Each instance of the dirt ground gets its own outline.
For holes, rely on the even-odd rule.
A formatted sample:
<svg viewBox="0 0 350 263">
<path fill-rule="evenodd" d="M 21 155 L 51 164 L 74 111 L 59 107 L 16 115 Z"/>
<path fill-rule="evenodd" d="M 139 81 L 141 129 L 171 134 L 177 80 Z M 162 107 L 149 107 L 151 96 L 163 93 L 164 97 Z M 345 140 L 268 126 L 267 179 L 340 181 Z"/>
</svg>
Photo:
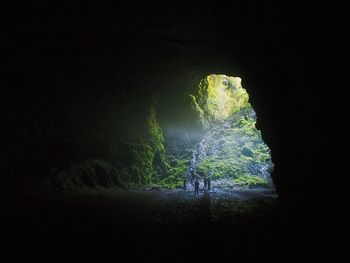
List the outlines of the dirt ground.
<svg viewBox="0 0 350 263">
<path fill-rule="evenodd" d="M 113 189 L 99 189 L 76 193 L 53 192 L 49 194 L 35 192 L 19 195 L 12 201 L 2 202 L 1 248 L 13 257 L 20 257 L 74 259 L 94 259 L 100 262 L 111 259 L 124 259 L 130 262 L 137 258 L 146 259 L 161 259 L 172 262 L 180 262 L 197 260 L 216 262 L 238 259 L 252 260 L 263 259 L 282 261 L 289 259 L 297 259 L 297 256 L 311 251 L 309 246 L 317 240 L 317 232 L 322 236 L 312 225 L 312 217 L 283 207 L 273 189 L 215 190 L 208 192 L 201 191 L 196 197 L 193 191 L 173 190 L 125 190 L 117 188 Z"/>
</svg>

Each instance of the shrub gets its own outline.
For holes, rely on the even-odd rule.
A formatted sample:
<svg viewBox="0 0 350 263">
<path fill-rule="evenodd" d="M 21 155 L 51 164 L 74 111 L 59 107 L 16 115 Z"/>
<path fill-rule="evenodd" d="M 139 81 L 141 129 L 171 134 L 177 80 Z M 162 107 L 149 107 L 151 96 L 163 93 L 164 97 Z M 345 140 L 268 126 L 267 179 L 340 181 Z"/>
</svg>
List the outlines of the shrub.
<svg viewBox="0 0 350 263">
<path fill-rule="evenodd" d="M 268 186 L 269 182 L 266 179 L 259 176 L 251 175 L 241 175 L 239 176 L 233 180 L 233 182 L 235 185 L 242 186 Z"/>
</svg>

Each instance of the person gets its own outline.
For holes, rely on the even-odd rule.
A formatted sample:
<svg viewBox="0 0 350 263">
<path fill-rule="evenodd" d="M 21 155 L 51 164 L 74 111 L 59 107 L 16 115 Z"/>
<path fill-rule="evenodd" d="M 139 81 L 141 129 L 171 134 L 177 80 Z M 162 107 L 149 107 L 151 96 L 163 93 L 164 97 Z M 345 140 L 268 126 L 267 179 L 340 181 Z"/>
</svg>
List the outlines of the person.
<svg viewBox="0 0 350 263">
<path fill-rule="evenodd" d="M 184 178 L 183 187 L 184 192 L 186 189 L 186 178 Z"/>
<path fill-rule="evenodd" d="M 196 179 L 195 184 L 195 195 L 198 195 L 199 193 L 199 183 L 198 179 Z"/>
<path fill-rule="evenodd" d="M 204 191 L 208 190 L 207 189 L 207 177 L 204 177 Z"/>
<path fill-rule="evenodd" d="M 207 190 L 210 191 L 210 185 L 211 181 L 210 177 L 208 177 L 207 182 Z"/>
</svg>

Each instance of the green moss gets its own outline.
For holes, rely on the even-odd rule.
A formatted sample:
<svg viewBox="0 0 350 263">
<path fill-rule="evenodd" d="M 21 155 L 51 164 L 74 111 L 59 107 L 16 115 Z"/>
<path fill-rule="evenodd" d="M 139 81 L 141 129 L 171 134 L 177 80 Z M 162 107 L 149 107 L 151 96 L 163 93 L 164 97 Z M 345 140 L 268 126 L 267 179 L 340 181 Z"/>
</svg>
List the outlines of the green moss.
<svg viewBox="0 0 350 263">
<path fill-rule="evenodd" d="M 233 178 L 237 177 L 246 172 L 246 162 L 242 162 L 242 159 L 232 158 L 225 158 L 221 159 L 220 157 L 215 156 L 211 156 L 202 160 L 197 167 L 197 173 L 201 176 L 207 177 L 208 175 L 214 179 L 224 178 L 229 177 Z"/>
<path fill-rule="evenodd" d="M 193 100 L 196 104 L 195 108 L 204 119 L 203 123 L 207 122 L 206 133 L 202 141 L 201 149 L 199 149 L 200 156 L 197 162 L 197 173 L 201 176 L 211 176 L 214 178 L 241 178 L 239 182 L 243 182 L 245 175 L 254 176 L 261 178 L 265 176 L 268 169 L 270 172 L 273 166 L 268 146 L 263 142 L 260 131 L 256 129 L 256 115 L 254 110 L 249 103 L 249 96 L 245 89 L 242 88 L 240 78 L 228 77 L 224 75 L 209 75 L 200 82 L 197 96 L 193 96 Z M 255 177 L 250 178 L 252 184 Z"/>
<path fill-rule="evenodd" d="M 159 125 L 157 119 L 157 113 L 156 109 L 153 105 L 150 109 L 150 113 L 147 121 L 148 129 L 148 143 L 153 154 L 152 167 L 152 172 L 153 174 L 150 181 L 154 186 L 158 186 L 164 188 L 168 188 L 170 189 L 184 186 L 183 185 L 183 181 L 184 175 L 188 168 L 189 163 L 189 159 L 185 159 L 179 158 L 172 156 L 167 155 L 164 147 L 165 139 L 164 141 L 163 131 Z"/>
<path fill-rule="evenodd" d="M 204 125 L 203 127 L 207 128 L 205 125 L 209 123 L 211 126 L 221 122 L 228 118 L 228 117 L 246 107 L 250 107 L 249 101 L 249 96 L 245 89 L 242 88 L 241 83 L 241 79 L 236 77 L 230 77 L 223 75 L 216 75 L 212 74 L 200 81 L 197 97 L 191 95 L 191 98 L 194 103 L 194 109 L 198 112 L 202 122 Z"/>
<path fill-rule="evenodd" d="M 268 186 L 269 184 L 269 183 L 266 179 L 259 176 L 249 175 L 241 175 L 239 176 L 233 180 L 233 184 L 240 186 L 249 186 L 247 187 L 254 186 Z"/>
<path fill-rule="evenodd" d="M 209 176 L 214 179 L 225 178 L 232 181 L 237 185 L 247 186 L 256 185 L 267 185 L 266 176 L 262 173 L 273 166 L 268 146 L 263 142 L 260 131 L 256 130 L 256 115 L 249 102 L 248 92 L 242 88 L 240 78 L 230 77 L 223 75 L 210 75 L 200 82 L 197 96 L 190 95 L 191 104 L 205 132 L 200 150 L 196 153 L 200 154 L 196 164 L 196 170 L 199 176 Z M 177 157 L 167 155 L 163 131 L 157 120 L 157 111 L 155 103 L 149 108 L 149 114 L 146 120 L 147 134 L 136 143 L 131 145 L 132 161 L 128 170 L 132 177 L 134 182 L 164 188 L 173 188 L 182 187 L 184 176 L 188 170 L 189 162 L 193 154 L 186 144 L 186 155 L 183 150 Z"/>
<path fill-rule="evenodd" d="M 168 156 L 167 158 L 168 164 L 168 168 L 164 177 L 160 178 L 153 178 L 152 182 L 154 185 L 158 185 L 159 187 L 171 189 L 176 188 L 182 187 L 183 183 L 184 175 L 187 171 L 189 163 L 189 160 L 185 159 L 179 159 L 173 156 Z"/>
<path fill-rule="evenodd" d="M 150 108 L 150 112 L 147 122 L 148 120 L 149 145 L 150 143 L 150 145 L 154 151 L 154 152 L 158 152 L 161 156 L 163 159 L 165 155 L 164 142 L 163 132 L 159 125 L 157 121 L 157 114 L 155 106 L 151 106 Z"/>
<path fill-rule="evenodd" d="M 165 178 L 157 181 L 153 181 L 152 184 L 155 186 L 162 188 L 170 189 L 181 188 L 183 187 L 183 178 L 177 178 L 170 176 L 169 176 Z"/>
<path fill-rule="evenodd" d="M 196 97 L 192 95 L 189 95 L 190 100 L 192 105 L 193 110 L 198 114 L 198 117 L 197 117 L 201 124 L 203 128 L 209 128 L 209 124 L 205 116 L 205 114 L 203 110 L 201 108 L 197 102 Z"/>
<path fill-rule="evenodd" d="M 157 121 L 157 114 L 155 106 L 150 107 L 149 115 L 146 120 L 147 130 L 147 134 L 136 142 L 132 143 L 123 143 L 120 150 L 124 153 L 119 154 L 119 161 L 125 165 L 125 167 L 120 167 L 120 169 L 126 169 L 129 177 L 130 186 L 134 186 L 149 185 L 153 180 L 167 177 L 167 171 L 169 168 L 165 152 L 163 132 Z"/>
<path fill-rule="evenodd" d="M 133 176 L 134 182 L 141 184 L 149 184 L 151 181 L 153 174 L 153 164 L 154 152 L 152 148 L 146 143 L 142 142 L 142 139 L 141 142 L 137 144 L 132 144 L 131 146 L 131 150 L 133 159 L 133 163 L 129 169 L 129 173 Z"/>
<path fill-rule="evenodd" d="M 149 145 L 153 152 L 153 158 L 152 162 L 153 170 L 153 177 L 158 179 L 163 178 L 168 174 L 169 165 L 167 159 L 165 151 L 164 142 L 165 142 L 162 129 L 160 127 L 157 121 L 157 112 L 155 106 L 150 106 L 150 113 L 147 121 L 148 129 L 148 137 Z"/>
</svg>

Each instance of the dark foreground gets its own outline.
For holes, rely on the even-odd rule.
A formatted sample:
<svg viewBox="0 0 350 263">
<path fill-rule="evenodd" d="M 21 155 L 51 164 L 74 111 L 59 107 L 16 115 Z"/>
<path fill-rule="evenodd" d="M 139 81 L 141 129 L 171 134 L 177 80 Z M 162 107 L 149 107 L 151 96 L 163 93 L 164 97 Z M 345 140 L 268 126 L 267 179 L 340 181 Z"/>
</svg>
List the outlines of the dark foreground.
<svg viewBox="0 0 350 263">
<path fill-rule="evenodd" d="M 43 260 L 49 262 L 56 258 L 65 261 L 91 259 L 101 262 L 119 262 L 150 259 L 171 262 L 195 261 L 228 262 L 262 260 L 282 262 L 323 257 L 328 252 L 328 234 L 326 226 L 320 228 L 323 223 L 312 213 L 312 209 L 299 209 L 292 206 L 281 205 L 273 190 L 235 190 L 202 192 L 196 197 L 193 192 L 175 191 L 129 191 L 114 189 L 82 193 L 53 193 L 46 195 L 35 193 L 17 196 L 15 200 L 2 202 L 1 250 L 10 256 L 13 262 L 18 258 Z"/>
</svg>

